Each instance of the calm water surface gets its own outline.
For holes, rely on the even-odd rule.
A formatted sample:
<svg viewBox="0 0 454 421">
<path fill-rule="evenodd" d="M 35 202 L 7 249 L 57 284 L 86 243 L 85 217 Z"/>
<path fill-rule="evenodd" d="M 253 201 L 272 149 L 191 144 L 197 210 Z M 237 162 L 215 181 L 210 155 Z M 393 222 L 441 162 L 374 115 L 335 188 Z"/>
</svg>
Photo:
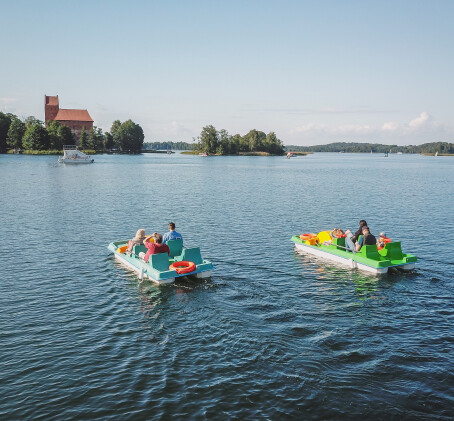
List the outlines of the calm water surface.
<svg viewBox="0 0 454 421">
<path fill-rule="evenodd" d="M 0 419 L 68 419 L 131 420 L 148 419 L 451 419 L 454 415 L 454 302 L 453 297 L 454 159 L 404 155 L 320 154 L 289 159 L 278 157 L 207 157 L 153 154 L 138 156 L 97 156 L 95 164 L 84 166 L 57 165 L 55 157 L 0 156 L 0 252 Z M 413 274 L 373 277 L 295 253 L 290 236 L 337 227 L 354 229 L 364 217 L 375 234 L 384 231 L 392 238 L 402 240 L 403 249 L 421 258 Z M 147 283 L 138 285 L 136 276 L 116 263 L 107 249 L 108 242 L 132 237 L 138 228 L 165 233 L 168 221 L 175 221 L 187 245 L 200 245 L 203 255 L 214 262 L 216 269 L 210 281 L 179 280 L 175 285 L 160 287 Z"/>
</svg>

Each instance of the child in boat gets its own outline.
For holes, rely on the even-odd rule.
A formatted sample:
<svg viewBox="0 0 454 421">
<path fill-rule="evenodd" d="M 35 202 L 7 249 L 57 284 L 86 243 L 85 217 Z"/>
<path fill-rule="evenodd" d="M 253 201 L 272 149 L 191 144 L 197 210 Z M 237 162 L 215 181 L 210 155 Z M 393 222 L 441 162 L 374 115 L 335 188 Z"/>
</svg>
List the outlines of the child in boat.
<svg viewBox="0 0 454 421">
<path fill-rule="evenodd" d="M 384 240 L 386 236 L 384 232 L 381 232 L 379 235 L 379 237 L 377 241 L 377 246 L 383 248 L 385 244 L 385 242 Z"/>
<path fill-rule="evenodd" d="M 128 253 L 132 253 L 132 250 L 135 245 L 142 245 L 146 236 L 145 233 L 145 229 L 139 229 L 136 233 L 135 237 L 131 240 L 129 240 L 128 245 L 127 251 Z"/>
<path fill-rule="evenodd" d="M 381 250 L 386 244 L 387 243 L 392 241 L 386 236 L 387 235 L 383 232 L 381 232 L 377 241 L 377 246 L 378 250 Z"/>
</svg>

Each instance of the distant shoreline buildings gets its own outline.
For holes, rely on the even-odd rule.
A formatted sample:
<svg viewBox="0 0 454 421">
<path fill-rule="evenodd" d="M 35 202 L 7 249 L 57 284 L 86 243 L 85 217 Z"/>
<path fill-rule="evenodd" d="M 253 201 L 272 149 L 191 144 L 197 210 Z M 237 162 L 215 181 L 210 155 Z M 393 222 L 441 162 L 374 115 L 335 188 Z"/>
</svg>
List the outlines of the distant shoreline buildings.
<svg viewBox="0 0 454 421">
<path fill-rule="evenodd" d="M 83 127 L 87 132 L 94 127 L 93 126 L 94 121 L 86 109 L 63 109 L 59 107 L 59 100 L 58 96 L 49 96 L 45 95 L 45 123 L 47 127 L 49 121 L 57 121 L 61 124 L 69 127 L 75 136 L 79 138 Z"/>
</svg>

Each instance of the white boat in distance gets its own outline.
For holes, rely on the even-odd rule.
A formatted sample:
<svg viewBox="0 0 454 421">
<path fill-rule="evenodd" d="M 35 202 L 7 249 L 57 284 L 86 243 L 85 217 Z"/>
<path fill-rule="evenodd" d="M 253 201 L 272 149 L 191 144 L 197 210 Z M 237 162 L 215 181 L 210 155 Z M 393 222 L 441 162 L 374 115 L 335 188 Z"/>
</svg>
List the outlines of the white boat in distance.
<svg viewBox="0 0 454 421">
<path fill-rule="evenodd" d="M 58 163 L 75 164 L 84 164 L 93 163 L 94 159 L 82 152 L 77 149 L 77 146 L 73 145 L 63 145 L 63 151 L 64 155 L 58 159 Z"/>
</svg>

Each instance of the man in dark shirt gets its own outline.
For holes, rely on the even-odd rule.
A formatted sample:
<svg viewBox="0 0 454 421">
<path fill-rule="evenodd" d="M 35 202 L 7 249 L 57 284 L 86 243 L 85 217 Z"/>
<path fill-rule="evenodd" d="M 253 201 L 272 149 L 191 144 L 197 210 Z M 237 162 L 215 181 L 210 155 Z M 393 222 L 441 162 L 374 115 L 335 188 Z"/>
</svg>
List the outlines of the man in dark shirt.
<svg viewBox="0 0 454 421">
<path fill-rule="evenodd" d="M 356 251 L 360 251 L 361 247 L 364 245 L 372 245 L 376 244 L 376 237 L 371 234 L 369 229 L 367 226 L 363 226 L 362 229 L 362 236 L 356 244 Z"/>
<path fill-rule="evenodd" d="M 362 235 L 362 228 L 365 226 L 367 226 L 367 222 L 364 220 L 360 220 L 359 227 L 359 228 L 355 233 L 351 239 L 353 243 L 357 242 L 359 236 Z"/>
</svg>

